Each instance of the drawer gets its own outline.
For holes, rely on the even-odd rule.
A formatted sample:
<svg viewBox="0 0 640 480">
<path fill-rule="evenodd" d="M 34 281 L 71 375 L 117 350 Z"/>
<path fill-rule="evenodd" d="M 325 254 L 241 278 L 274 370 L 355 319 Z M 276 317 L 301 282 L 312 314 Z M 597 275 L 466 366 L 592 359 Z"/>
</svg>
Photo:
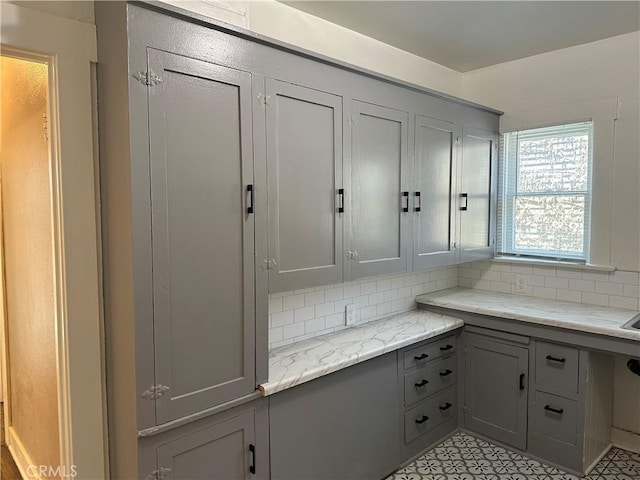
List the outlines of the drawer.
<svg viewBox="0 0 640 480">
<path fill-rule="evenodd" d="M 448 387 L 456 384 L 457 376 L 457 364 L 455 355 L 433 362 L 431 362 L 420 368 L 404 375 L 404 400 L 406 406 L 422 400 Z"/>
<path fill-rule="evenodd" d="M 424 434 L 425 434 L 446 420 L 455 416 L 457 411 L 456 392 L 456 388 L 450 388 L 441 392 L 432 398 L 426 400 L 417 406 L 405 413 L 404 429 L 405 440 L 405 444 L 407 444 Z"/>
<path fill-rule="evenodd" d="M 403 358 L 404 370 L 423 365 L 430 361 L 450 356 L 456 351 L 456 340 L 455 336 L 450 336 L 419 347 L 414 348 L 405 352 Z"/>
<path fill-rule="evenodd" d="M 577 402 L 566 398 L 538 391 L 536 391 L 534 405 L 534 433 L 547 437 L 558 440 L 571 445 L 577 445 Z"/>
<path fill-rule="evenodd" d="M 560 393 L 578 394 L 579 351 L 577 348 L 538 341 L 536 344 L 536 355 L 535 382 L 537 387 Z"/>
</svg>

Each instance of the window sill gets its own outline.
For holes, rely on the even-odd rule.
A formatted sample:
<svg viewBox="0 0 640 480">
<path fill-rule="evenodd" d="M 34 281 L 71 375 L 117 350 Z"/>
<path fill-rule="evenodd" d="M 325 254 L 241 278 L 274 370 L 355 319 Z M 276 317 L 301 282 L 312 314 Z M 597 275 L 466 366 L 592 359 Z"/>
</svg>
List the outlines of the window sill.
<svg viewBox="0 0 640 480">
<path fill-rule="evenodd" d="M 504 256 L 497 256 L 491 260 L 497 263 L 516 263 L 532 265 L 565 267 L 580 270 L 607 272 L 613 272 L 617 269 L 615 266 L 603 265 L 585 264 L 552 260 L 535 259 L 518 257 Z"/>
</svg>

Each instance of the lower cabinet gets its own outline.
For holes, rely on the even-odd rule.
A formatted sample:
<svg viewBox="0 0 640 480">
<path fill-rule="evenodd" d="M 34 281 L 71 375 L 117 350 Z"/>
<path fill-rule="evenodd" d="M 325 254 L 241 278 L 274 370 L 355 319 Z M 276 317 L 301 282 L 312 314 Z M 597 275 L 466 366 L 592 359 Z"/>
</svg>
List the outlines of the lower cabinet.
<svg viewBox="0 0 640 480">
<path fill-rule="evenodd" d="M 271 476 L 272 480 L 335 479 L 382 479 L 399 467 L 399 443 L 400 431 L 398 419 L 400 414 L 397 390 L 397 354 L 392 352 L 270 396 L 270 426 Z"/>
<path fill-rule="evenodd" d="M 264 398 L 245 405 L 208 417 L 151 437 L 140 439 L 140 477 L 149 480 L 214 480 L 269 479 L 268 413 L 268 401 Z"/>
<path fill-rule="evenodd" d="M 467 327 L 465 335 L 465 387 L 464 424 L 466 428 L 522 450 L 526 450 L 527 430 L 529 338 L 487 330 Z"/>
</svg>

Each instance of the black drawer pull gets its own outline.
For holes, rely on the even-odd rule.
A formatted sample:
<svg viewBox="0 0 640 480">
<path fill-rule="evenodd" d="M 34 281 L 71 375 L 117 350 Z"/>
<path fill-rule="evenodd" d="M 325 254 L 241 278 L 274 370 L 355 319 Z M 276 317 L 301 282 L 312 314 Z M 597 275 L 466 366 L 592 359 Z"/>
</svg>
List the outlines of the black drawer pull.
<svg viewBox="0 0 640 480">
<path fill-rule="evenodd" d="M 416 419 L 415 422 L 417 424 L 422 424 L 426 422 L 429 418 L 428 416 L 423 415 L 420 419 Z"/>
<path fill-rule="evenodd" d="M 446 369 L 444 372 L 440 372 L 439 374 L 441 377 L 445 377 L 453 373 L 450 369 Z"/>
<path fill-rule="evenodd" d="M 251 474 L 255 474 L 256 472 L 256 457 L 255 446 L 252 444 L 249 445 L 249 449 L 251 456 L 251 458 L 249 466 L 249 470 Z"/>
<path fill-rule="evenodd" d="M 524 379 L 525 381 L 525 375 L 523 372 L 519 377 L 519 388 L 520 390 L 524 390 L 525 388 Z"/>
<path fill-rule="evenodd" d="M 556 409 L 548 405 L 546 405 L 543 409 L 557 414 L 563 414 L 563 410 L 564 411 L 562 408 L 558 409 Z"/>
<path fill-rule="evenodd" d="M 403 192 L 402 193 L 402 201 L 404 205 L 402 207 L 402 212 L 406 212 L 405 213 L 409 211 L 409 192 L 407 191 Z"/>
<path fill-rule="evenodd" d="M 440 350 L 443 351 L 447 351 L 452 349 L 453 347 L 452 345 L 448 344 L 444 347 L 440 347 Z"/>
<path fill-rule="evenodd" d="M 339 188 L 338 191 L 339 200 L 338 211 L 340 213 L 344 213 L 344 188 Z"/>
<path fill-rule="evenodd" d="M 439 408 L 441 411 L 445 411 L 449 409 L 452 405 L 452 404 L 448 402 L 443 406 L 439 406 Z"/>
<path fill-rule="evenodd" d="M 552 355 L 548 355 L 547 354 L 546 359 L 550 361 L 557 362 L 564 364 L 566 360 L 565 358 L 561 358 L 550 356 Z"/>
<path fill-rule="evenodd" d="M 429 355 L 425 353 L 424 353 L 419 356 L 414 356 L 414 360 L 418 360 L 416 361 L 427 359 Z"/>
<path fill-rule="evenodd" d="M 428 380 L 424 379 L 421 379 L 423 380 L 419 383 L 416 383 L 414 384 L 416 388 L 422 387 L 429 383 Z"/>
<path fill-rule="evenodd" d="M 415 192 L 415 195 L 416 205 L 414 209 L 415 212 L 420 212 L 421 210 L 421 192 Z"/>
</svg>

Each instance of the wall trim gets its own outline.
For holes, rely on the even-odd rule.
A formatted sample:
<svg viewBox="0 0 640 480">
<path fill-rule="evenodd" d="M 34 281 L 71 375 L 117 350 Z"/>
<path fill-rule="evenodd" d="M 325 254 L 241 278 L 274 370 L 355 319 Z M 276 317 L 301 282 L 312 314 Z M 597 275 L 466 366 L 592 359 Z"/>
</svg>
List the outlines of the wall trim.
<svg viewBox="0 0 640 480">
<path fill-rule="evenodd" d="M 634 432 L 628 431 L 614 427 L 613 426 L 611 430 L 612 442 L 613 446 L 629 451 L 634 452 L 640 454 L 640 434 Z"/>
<path fill-rule="evenodd" d="M 14 427 L 9 427 L 6 433 L 7 446 L 20 473 L 25 480 L 42 480 L 36 470 L 36 475 L 30 475 L 31 471 L 28 467 L 34 465 L 34 464 L 15 431 Z"/>
</svg>

